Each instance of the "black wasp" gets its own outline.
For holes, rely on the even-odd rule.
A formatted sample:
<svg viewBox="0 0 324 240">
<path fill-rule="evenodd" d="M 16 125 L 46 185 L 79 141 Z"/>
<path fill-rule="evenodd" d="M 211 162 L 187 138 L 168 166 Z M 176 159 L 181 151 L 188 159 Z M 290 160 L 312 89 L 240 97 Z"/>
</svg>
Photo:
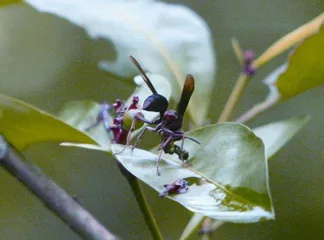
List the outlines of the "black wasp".
<svg viewBox="0 0 324 240">
<path fill-rule="evenodd" d="M 153 132 L 158 132 L 161 138 L 160 148 L 166 153 L 173 154 L 177 154 L 184 163 L 189 157 L 188 152 L 183 147 L 185 138 L 189 139 L 199 144 L 201 144 L 198 141 L 185 135 L 182 129 L 184 115 L 190 99 L 195 87 L 195 82 L 193 76 L 189 74 L 186 77 L 182 92 L 181 97 L 176 110 L 167 110 L 168 106 L 168 100 L 157 92 L 150 80 L 134 57 L 130 56 L 131 61 L 133 62 L 138 69 L 143 79 L 152 92 L 153 94 L 145 99 L 142 109 L 148 111 L 157 112 L 160 114 L 159 118 L 153 121 L 150 121 L 144 118 L 142 114 L 135 115 L 133 121 L 132 126 L 136 125 L 137 120 L 141 121 L 150 125 L 157 125 L 154 127 L 146 126 L 139 135 L 136 142 L 131 148 L 135 147 L 137 142 L 140 141 L 146 130 Z M 157 161 L 157 174 L 160 175 L 158 165 L 161 158 L 162 150 Z M 181 147 L 173 143 L 173 142 L 181 140 Z M 129 135 L 135 130 L 135 127 L 130 128 Z M 126 145 L 130 145 L 130 138 L 129 136 Z"/>
</svg>

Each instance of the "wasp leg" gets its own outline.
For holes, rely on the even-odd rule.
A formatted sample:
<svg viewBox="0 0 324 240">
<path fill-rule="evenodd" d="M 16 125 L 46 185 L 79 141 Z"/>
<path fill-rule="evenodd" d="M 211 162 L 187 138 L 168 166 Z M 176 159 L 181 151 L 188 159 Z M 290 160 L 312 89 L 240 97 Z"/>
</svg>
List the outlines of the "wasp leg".
<svg viewBox="0 0 324 240">
<path fill-rule="evenodd" d="M 159 124 L 157 127 L 153 128 L 148 126 L 144 127 L 145 128 L 141 131 L 134 144 L 131 146 L 132 150 L 139 144 L 140 144 L 141 141 L 144 134 L 145 134 L 146 130 L 149 130 L 151 132 L 155 132 L 159 130 Z"/>
<path fill-rule="evenodd" d="M 157 175 L 160 176 L 161 176 L 159 169 L 159 164 L 163 151 L 161 150 L 158 158 L 156 164 Z"/>
<path fill-rule="evenodd" d="M 125 146 L 124 147 L 120 152 L 113 154 L 116 155 L 117 155 L 121 153 L 129 146 L 130 146 L 131 136 L 131 135 L 134 131 L 135 130 L 136 122 L 139 119 L 135 116 L 132 121 L 131 127 L 128 132 Z"/>
</svg>

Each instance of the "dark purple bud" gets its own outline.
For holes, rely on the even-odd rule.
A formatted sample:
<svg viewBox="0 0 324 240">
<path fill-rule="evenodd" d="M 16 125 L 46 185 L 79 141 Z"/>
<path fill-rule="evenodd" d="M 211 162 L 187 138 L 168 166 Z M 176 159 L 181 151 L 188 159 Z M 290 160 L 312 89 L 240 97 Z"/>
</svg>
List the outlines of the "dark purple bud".
<svg viewBox="0 0 324 240">
<path fill-rule="evenodd" d="M 143 104 L 143 110 L 155 112 L 163 113 L 167 110 L 168 106 L 168 100 L 163 96 L 159 94 L 154 94 L 146 98 Z"/>
<path fill-rule="evenodd" d="M 245 51 L 244 52 L 244 63 L 242 72 L 244 72 L 247 76 L 251 76 L 250 77 L 254 75 L 256 70 L 252 65 L 253 61 L 255 57 L 255 53 L 251 50 L 247 50 Z"/>
<path fill-rule="evenodd" d="M 112 128 L 111 126 L 111 130 L 113 134 L 113 139 L 112 141 L 119 144 L 126 144 L 128 132 L 127 130 L 120 128 L 122 127 L 117 126 L 113 126 Z"/>
<path fill-rule="evenodd" d="M 131 104 L 128 108 L 128 110 L 134 109 L 138 109 L 139 96 L 138 98 L 138 96 L 134 96 Z"/>
<path fill-rule="evenodd" d="M 139 102 L 139 97 L 138 96 L 134 96 L 132 101 L 135 105 L 136 104 Z"/>
<path fill-rule="evenodd" d="M 251 50 L 246 50 L 244 53 L 244 61 L 247 62 L 251 63 L 254 59 L 255 55 L 255 53 Z"/>
<path fill-rule="evenodd" d="M 176 181 L 171 184 L 168 184 L 164 185 L 164 189 L 160 192 L 159 197 L 165 197 L 169 194 L 178 194 L 185 193 L 188 191 L 189 187 L 189 185 L 187 181 L 183 179 L 181 179 Z"/>
</svg>

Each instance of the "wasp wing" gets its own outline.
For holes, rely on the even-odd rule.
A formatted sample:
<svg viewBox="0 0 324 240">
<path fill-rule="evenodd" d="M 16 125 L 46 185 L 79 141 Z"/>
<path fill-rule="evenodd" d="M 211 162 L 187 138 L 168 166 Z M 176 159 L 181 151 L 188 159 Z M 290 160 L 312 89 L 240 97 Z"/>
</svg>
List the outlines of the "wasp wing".
<svg viewBox="0 0 324 240">
<path fill-rule="evenodd" d="M 182 118 L 185 112 L 195 87 L 195 82 L 193 76 L 190 74 L 189 73 L 186 77 L 186 79 L 183 88 L 181 98 L 177 107 L 177 113 L 179 118 Z"/>
</svg>

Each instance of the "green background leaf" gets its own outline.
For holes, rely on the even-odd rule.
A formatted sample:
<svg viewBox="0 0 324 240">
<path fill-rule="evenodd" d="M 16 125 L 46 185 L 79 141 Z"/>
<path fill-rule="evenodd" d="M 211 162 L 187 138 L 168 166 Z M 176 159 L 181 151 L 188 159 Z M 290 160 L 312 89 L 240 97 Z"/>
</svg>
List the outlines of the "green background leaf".
<svg viewBox="0 0 324 240">
<path fill-rule="evenodd" d="M 289 118 L 281 121 L 275 122 L 253 129 L 254 133 L 263 140 L 265 146 L 266 154 L 267 159 L 270 158 L 280 150 L 310 119 L 309 116 L 304 115 L 302 116 Z"/>
<path fill-rule="evenodd" d="M 1 8 L 1 88 L 5 94 L 25 100 L 48 112 L 55 113 L 64 102 L 82 99 L 94 99 L 99 102 L 119 98 L 126 99 L 133 87 L 128 82 L 122 81 L 97 68 L 97 61 L 104 59 L 115 59 L 116 53 L 111 44 L 101 39 L 97 40 L 92 39 L 79 27 L 63 19 L 39 12 L 24 3 Z M 321 194 L 324 190 L 323 181 L 323 136 L 324 136 L 322 103 L 324 99 L 323 88 L 316 88 L 281 104 L 257 118 L 251 123 L 255 126 L 306 113 L 312 116 L 310 123 L 269 162 L 271 173 L 271 188 L 275 202 L 276 220 L 255 224 L 226 224 L 213 236 L 219 239 L 259 239 L 261 235 L 265 239 L 281 239 L 283 235 L 290 240 L 304 238 L 317 238 L 324 235 L 321 214 L 313 214 L 324 211 Z M 281 36 L 318 15 L 324 8 L 324 0 L 312 5 L 307 1 L 285 1 L 275 0 L 268 3 L 252 1 L 205 1 L 190 0 L 186 1 L 171 1 L 188 5 L 209 23 L 213 36 L 213 44 L 218 48 L 219 66 L 217 77 L 217 88 L 213 90 L 212 107 L 207 117 L 215 120 L 224 106 L 239 71 L 238 65 L 229 42 L 232 36 L 236 36 L 245 47 L 252 47 L 259 53 Z M 106 226 L 123 239 L 150 239 L 151 235 L 137 207 L 128 185 L 117 169 L 113 158 L 101 152 L 70 148 L 63 148 L 52 143 L 36 144 L 24 152 L 25 156 L 33 161 L 62 186 L 77 197 Z M 2 195 L 0 199 L 1 235 L 5 239 L 80 239 L 75 234 L 49 211 L 14 179 L 1 171 Z M 175 202 L 164 199 L 158 199 L 156 191 L 143 186 L 163 234 L 166 239 L 177 239 L 191 213 Z M 267 72 L 284 61 L 285 56 L 281 56 L 264 66 L 249 84 L 247 94 L 237 109 L 238 114 L 264 97 L 264 87 L 259 83 Z M 148 148 L 159 139 L 156 135 L 148 133 L 141 146 Z M 192 239 L 199 238 L 195 234 Z"/>
<path fill-rule="evenodd" d="M 0 7 L 7 5 L 22 2 L 19 0 L 1 0 L 0 3 Z"/>
<path fill-rule="evenodd" d="M 194 76 L 198 86 L 195 91 L 188 107 L 188 111 L 196 125 L 202 125 L 207 113 L 215 81 L 215 72 L 216 68 L 215 57 L 210 31 L 205 21 L 187 7 L 156 1 L 81 1 L 75 0 L 71 1 L 41 0 L 27 0 L 25 1 L 40 11 L 48 12 L 64 18 L 79 26 L 84 27 L 92 38 L 105 38 L 113 43 L 118 55 L 116 61 L 101 61 L 99 66 L 103 69 L 123 77 L 133 76 L 139 72 L 128 59 L 129 55 L 133 55 L 146 71 L 162 75 L 167 78 L 172 87 L 172 95 L 175 100 L 179 100 L 186 74 L 190 73 Z"/>
<path fill-rule="evenodd" d="M 188 193 L 171 196 L 170 198 L 178 202 L 190 210 L 220 220 L 238 222 L 254 222 L 263 219 L 272 219 L 274 215 L 272 208 L 268 184 L 267 164 L 265 160 L 264 147 L 262 142 L 253 132 L 243 125 L 235 123 L 223 123 L 221 124 L 211 125 L 186 133 L 188 135 L 200 141 L 201 145 L 189 141 L 185 141 L 185 149 L 190 152 L 190 156 L 189 162 L 193 166 L 188 168 L 182 167 L 176 156 L 167 154 L 163 155 L 164 161 L 160 161 L 160 168 L 161 176 L 158 177 L 156 173 L 156 164 L 157 154 L 153 154 L 143 150 L 135 149 L 132 153 L 130 148 L 114 156 L 123 164 L 125 168 L 137 177 L 158 191 L 162 190 L 164 184 L 169 184 L 179 179 L 194 178 L 205 179 L 208 183 L 199 186 L 195 184 L 190 185 Z M 119 152 L 124 146 L 112 144 L 112 149 L 114 153 Z"/>
<path fill-rule="evenodd" d="M 81 147 L 82 146 L 88 148 L 96 149 L 100 149 L 108 151 L 110 150 L 110 140 L 109 135 L 105 129 L 102 122 L 88 131 L 85 131 L 85 129 L 92 125 L 96 120 L 97 116 L 100 111 L 100 104 L 89 100 L 83 100 L 79 101 L 73 101 L 65 103 L 61 108 L 57 116 L 60 119 L 66 123 L 92 137 L 96 142 L 99 146 L 90 145 L 81 143 L 80 144 L 76 143 L 66 143 L 60 144 L 66 146 L 77 146 Z"/>
<path fill-rule="evenodd" d="M 52 116 L 28 104 L 16 99 L 0 94 L 0 132 L 13 146 L 19 150 L 24 149 L 33 144 L 47 141 L 58 142 L 68 141 L 73 142 L 78 142 L 96 144 L 93 140 L 86 135 Z"/>
</svg>

